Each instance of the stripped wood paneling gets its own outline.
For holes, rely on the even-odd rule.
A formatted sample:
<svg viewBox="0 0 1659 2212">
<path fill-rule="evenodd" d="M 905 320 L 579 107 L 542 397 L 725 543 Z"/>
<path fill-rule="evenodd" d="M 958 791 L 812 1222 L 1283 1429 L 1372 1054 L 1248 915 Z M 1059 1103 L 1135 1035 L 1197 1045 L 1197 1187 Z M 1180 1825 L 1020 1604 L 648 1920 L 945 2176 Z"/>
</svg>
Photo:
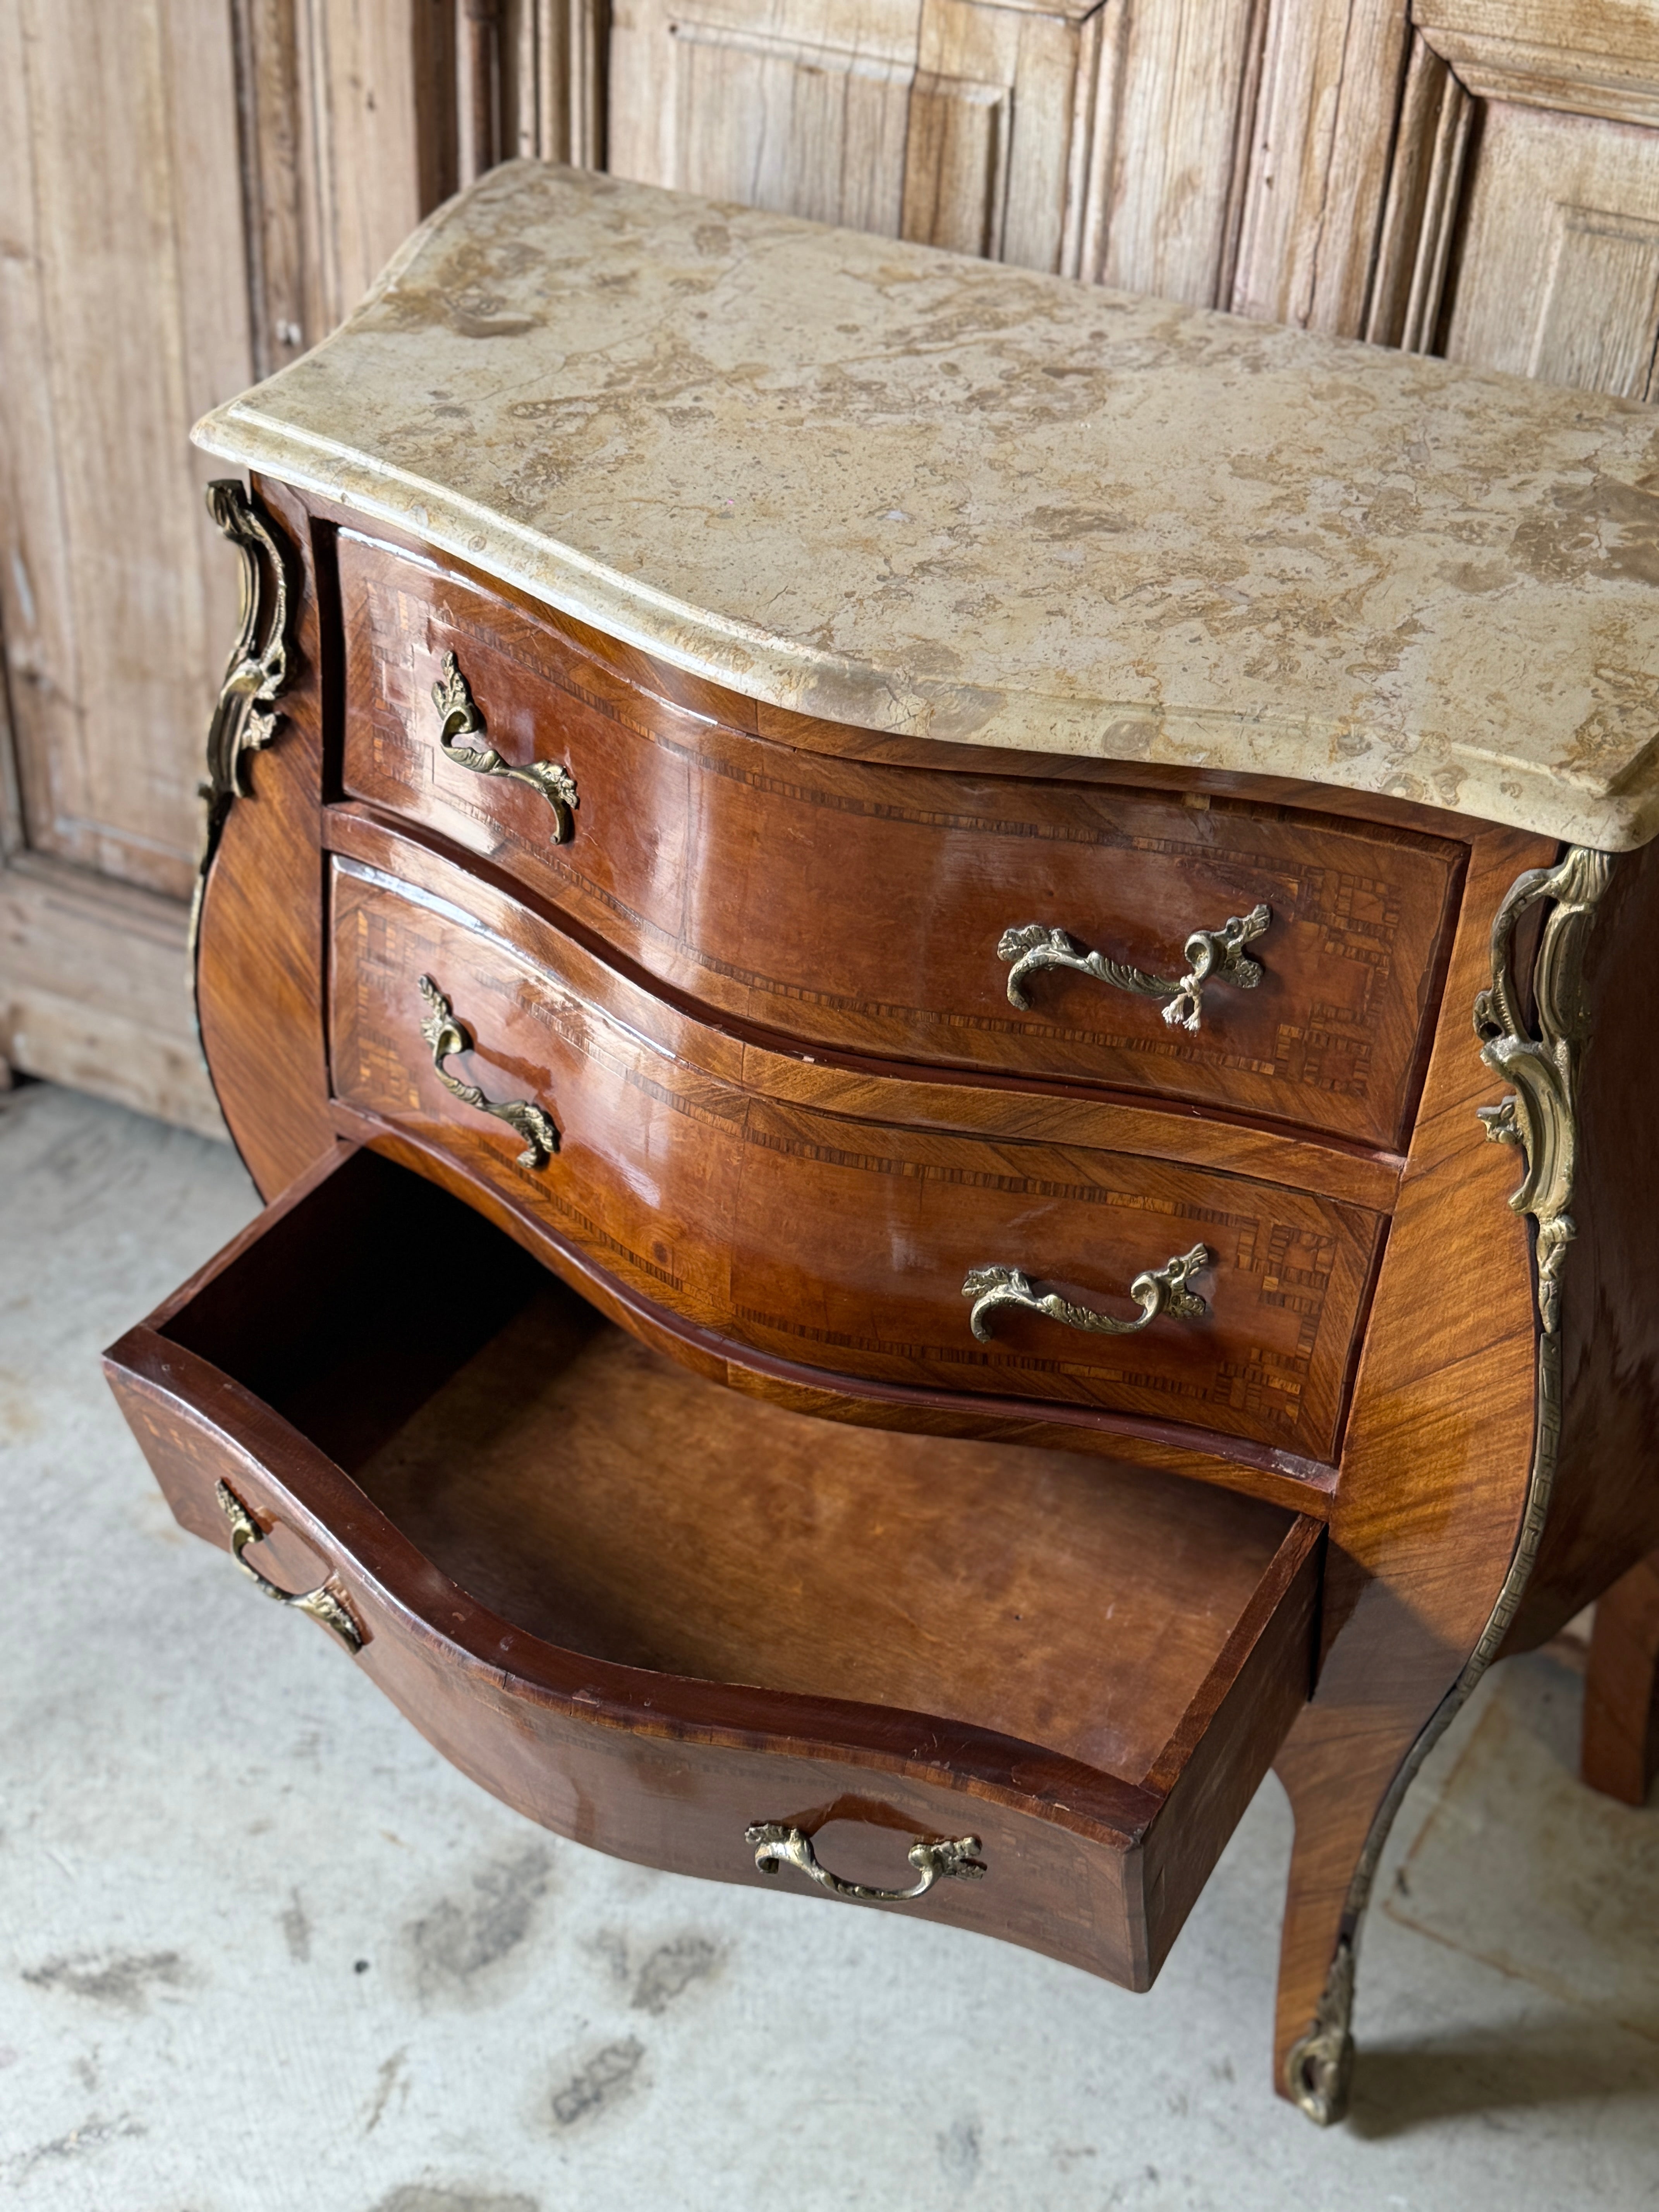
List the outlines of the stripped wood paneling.
<svg viewBox="0 0 1659 2212">
<path fill-rule="evenodd" d="M 4 822 L 0 1051 L 14 1064 L 203 1127 L 216 1126 L 185 991 L 185 916 L 200 834 L 199 781 L 206 720 L 236 623 L 237 567 L 203 508 L 202 489 L 216 466 L 187 443 L 194 418 L 311 343 L 346 311 L 446 181 L 430 82 L 453 62 L 454 0 L 138 0 L 93 12 L 3 0 L 0 21 L 0 574 L 11 738 L 0 781 Z"/>
<path fill-rule="evenodd" d="M 659 0 L 617 0 L 611 62 L 610 166 L 618 174 L 775 210 L 896 235 L 902 220 L 908 110 L 917 64 L 921 0 L 839 0 L 827 7 L 808 0 L 697 0 L 683 12 Z"/>
<path fill-rule="evenodd" d="M 7 1064 L 216 1137 L 226 1134 L 194 1030 L 186 989 L 185 910 L 178 902 L 37 855 L 23 854 L 0 872 L 0 1080 Z"/>
<path fill-rule="evenodd" d="M 1419 0 L 1413 19 L 1473 95 L 1628 123 L 1659 127 L 1659 26 L 1649 0 Z"/>
<path fill-rule="evenodd" d="M 1446 350 L 1452 359 L 1640 399 L 1651 396 L 1656 347 L 1659 345 L 1659 132 L 1502 102 L 1488 106 L 1472 169 L 1462 265 L 1447 326 Z"/>
<path fill-rule="evenodd" d="M 663 0 L 616 0 L 610 64 L 610 167 L 625 177 L 1048 270 L 1076 270 L 1085 220 L 1079 199 L 1091 177 L 1086 147 L 1099 37 L 1087 0 L 1060 0 L 1053 8 L 983 4 L 975 0 L 697 0 L 683 10 Z"/>
<path fill-rule="evenodd" d="M 1231 284 L 1242 204 L 1240 189 L 1254 118 L 1265 16 L 1263 0 L 1110 0 L 1106 35 L 1113 51 L 1109 173 L 1103 179 L 1099 249 L 1084 272 L 1109 284 L 1206 305 L 1224 303 Z"/>
<path fill-rule="evenodd" d="M 1462 213 L 1465 163 L 1476 106 L 1457 76 L 1418 33 L 1413 36 L 1376 269 L 1364 333 L 1370 341 L 1425 353 L 1434 349 L 1453 237 Z"/>
<path fill-rule="evenodd" d="M 1403 0 L 1272 0 L 1251 143 L 1238 253 L 1230 304 L 1238 313 L 1346 336 L 1362 332 L 1391 158 L 1408 30 Z"/>
<path fill-rule="evenodd" d="M 188 447 L 190 423 L 252 375 L 230 18 L 219 0 L 143 0 L 87 18 L 41 0 L 14 0 L 5 11 L 3 195 L 7 234 L 0 258 L 0 350 L 9 367 L 0 397 L 8 483 L 8 556 L 0 584 L 28 843 L 80 866 L 181 898 L 188 890 L 197 838 L 198 740 L 235 617 L 235 580 L 201 504 L 209 465 Z"/>
</svg>

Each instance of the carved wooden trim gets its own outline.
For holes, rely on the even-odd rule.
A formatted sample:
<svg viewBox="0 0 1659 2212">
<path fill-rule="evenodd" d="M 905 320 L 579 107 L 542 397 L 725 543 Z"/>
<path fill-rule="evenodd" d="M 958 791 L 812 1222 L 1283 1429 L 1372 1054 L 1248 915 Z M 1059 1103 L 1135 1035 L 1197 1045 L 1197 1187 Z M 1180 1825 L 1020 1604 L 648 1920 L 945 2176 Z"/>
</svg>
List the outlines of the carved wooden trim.
<svg viewBox="0 0 1659 2212">
<path fill-rule="evenodd" d="M 1109 78 L 1121 43 L 1121 7 L 1108 0 L 1079 26 L 1077 70 L 1074 83 L 1065 200 L 1058 273 L 1075 278 L 1100 264 L 1105 192 L 1111 149 Z"/>
<path fill-rule="evenodd" d="M 900 236 L 994 260 L 1002 257 L 1012 135 L 1013 88 L 918 70 L 911 83 L 906 142 Z"/>
<path fill-rule="evenodd" d="M 1449 64 L 1418 30 L 1413 34 L 1364 331 L 1367 340 L 1416 352 L 1434 351 L 1454 231 L 1459 216 L 1474 103 Z"/>
<path fill-rule="evenodd" d="M 496 161 L 524 156 L 594 168 L 605 167 L 610 0 L 460 0 L 456 25 L 461 182 L 467 182 Z"/>
<path fill-rule="evenodd" d="M 469 185 L 502 159 L 507 122 L 502 99 L 502 28 L 500 0 L 460 0 L 457 9 L 455 58 L 458 173 L 460 185 Z"/>
<path fill-rule="evenodd" d="M 1659 127 L 1659 64 L 1650 18 L 1616 0 L 1577 0 L 1570 12 L 1571 44 L 1555 44 L 1535 34 L 1540 27 L 1555 28 L 1550 12 L 1509 0 L 1420 0 L 1412 13 L 1418 34 L 1454 71 L 1469 94 L 1620 123 Z"/>
<path fill-rule="evenodd" d="M 0 865 L 23 846 L 25 828 L 14 720 L 11 710 L 9 665 L 5 647 L 3 610 L 0 608 Z"/>
</svg>

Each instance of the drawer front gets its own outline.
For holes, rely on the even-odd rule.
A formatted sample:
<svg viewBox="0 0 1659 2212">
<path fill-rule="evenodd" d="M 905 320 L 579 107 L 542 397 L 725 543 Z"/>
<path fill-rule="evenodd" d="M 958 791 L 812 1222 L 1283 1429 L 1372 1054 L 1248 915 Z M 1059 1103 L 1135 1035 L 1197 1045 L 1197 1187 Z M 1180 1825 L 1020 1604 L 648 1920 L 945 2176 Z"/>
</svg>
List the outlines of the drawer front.
<svg viewBox="0 0 1659 2212">
<path fill-rule="evenodd" d="M 339 567 L 348 643 L 344 781 L 348 792 L 428 824 L 564 908 L 654 975 L 703 1005 L 803 1040 L 870 1054 L 1074 1080 L 1217 1104 L 1396 1149 L 1407 1131 L 1461 866 L 1461 848 L 1428 837 L 1219 799 L 883 766 L 798 751 L 721 728 L 650 698 L 579 657 L 549 626 L 469 582 L 343 532 Z M 1255 987 L 1207 981 L 1193 1029 L 1164 1018 L 1173 1001 L 1110 980 L 1127 969 L 1170 988 L 1194 969 L 1188 939 L 1261 908 L 1271 917 L 1243 955 L 1261 969 Z M 1013 975 L 1023 930 L 1055 932 L 1073 960 L 1099 955 L 1093 969 L 1039 963 Z M 468 734 L 465 703 L 454 707 L 447 753 L 434 694 L 453 653 L 483 730 Z M 542 781 L 501 772 L 542 763 Z"/>
<path fill-rule="evenodd" d="M 1306 1695 L 1322 1532 L 1299 1516 L 1095 1460 L 840 1428 L 748 1401 L 645 1352 L 456 1198 L 369 1152 L 337 1147 L 105 1360 L 112 1387 L 181 1527 L 234 1556 L 269 1599 L 308 1616 L 458 1767 L 531 1817 L 588 1845 L 673 1870 L 762 1887 L 872 1885 L 896 1909 L 1029 1945 L 1137 1988 L 1147 1985 Z"/>
<path fill-rule="evenodd" d="M 525 921 L 533 959 L 489 933 L 465 908 L 339 858 L 333 878 L 332 1062 L 337 1094 L 346 1105 L 404 1128 L 499 1188 L 637 1295 L 758 1352 L 836 1373 L 910 1387 L 1085 1405 L 1254 1440 L 1316 1460 L 1332 1456 L 1381 1221 L 1361 1208 L 1206 1169 L 1088 1148 L 908 1129 L 772 1099 L 743 1085 L 739 1054 L 713 1034 L 698 1061 L 652 1041 L 652 1002 L 545 926 Z M 1029 1299 L 1057 1296 L 1080 1311 L 1137 1321 L 1132 1284 L 1201 1247 L 1210 1255 L 1194 1280 L 1203 1307 L 1183 1318 L 1174 1279 L 1165 1309 L 1133 1334 L 1100 1334 L 1030 1309 Z M 974 1331 L 970 1273 L 1018 1270 L 1029 1297 L 1006 1279 Z M 443 1031 L 441 993 L 456 1026 Z"/>
<path fill-rule="evenodd" d="M 988 1875 L 979 1881 L 945 1880 L 914 1903 L 881 1907 L 968 1928 L 1048 1954 L 1121 1984 L 1147 1987 L 1165 1947 L 1143 1903 L 1139 1850 L 1127 1836 L 1105 1843 L 963 1787 L 967 1776 L 939 1771 L 958 1747 L 926 1719 L 860 1712 L 869 1743 L 812 1757 L 750 1747 L 768 1723 L 787 1739 L 844 1734 L 820 1705 L 713 1692 L 646 1674 L 612 1688 L 628 1673 L 550 1648 L 478 1604 L 431 1564 L 307 1440 L 202 1364 L 136 1330 L 106 1362 L 122 1409 L 177 1520 L 186 1531 L 228 1550 L 232 1532 L 216 1492 L 223 1482 L 262 1534 L 249 1559 L 280 1590 L 325 1589 L 336 1603 L 322 1626 L 360 1639 L 351 1657 L 453 1765 L 531 1819 L 592 1849 L 678 1873 L 769 1888 L 806 1888 L 798 1876 L 768 1879 L 745 1836 L 755 1822 L 800 1823 L 811 1832 L 821 1862 L 842 1878 L 892 1888 L 916 1881 L 905 1850 L 915 1839 L 973 1836 Z M 1008 1745 L 999 1778 L 1008 1798 L 1079 1778 L 1030 1747 Z M 1122 1826 L 1145 1824 L 1158 1799 L 1122 1789 Z M 672 1702 L 695 1709 L 665 1735 L 663 1711 Z"/>
</svg>

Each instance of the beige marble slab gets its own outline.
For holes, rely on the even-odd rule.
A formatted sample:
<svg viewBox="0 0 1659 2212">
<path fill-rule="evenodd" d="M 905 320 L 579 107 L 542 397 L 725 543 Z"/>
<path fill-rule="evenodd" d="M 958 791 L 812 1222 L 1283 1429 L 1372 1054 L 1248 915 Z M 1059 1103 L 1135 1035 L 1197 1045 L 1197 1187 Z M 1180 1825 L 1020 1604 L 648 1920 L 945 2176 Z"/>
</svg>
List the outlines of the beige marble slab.
<svg viewBox="0 0 1659 2212">
<path fill-rule="evenodd" d="M 1404 797 L 1611 848 L 1644 842 L 1659 824 L 1659 410 L 1304 335 L 583 173 L 517 162 L 493 172 L 416 233 L 350 321 L 315 351 L 198 425 L 199 444 L 407 530 L 678 665 L 778 705 L 868 727 L 971 743 L 1296 776 Z"/>
</svg>

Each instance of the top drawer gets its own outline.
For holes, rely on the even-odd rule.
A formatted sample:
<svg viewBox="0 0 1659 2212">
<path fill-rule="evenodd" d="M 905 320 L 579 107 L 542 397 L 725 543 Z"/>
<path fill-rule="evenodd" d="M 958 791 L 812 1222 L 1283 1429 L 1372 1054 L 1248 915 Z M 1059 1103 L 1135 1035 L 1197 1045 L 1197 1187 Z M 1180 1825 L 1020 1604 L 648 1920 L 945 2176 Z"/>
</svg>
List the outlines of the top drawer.
<svg viewBox="0 0 1659 2212">
<path fill-rule="evenodd" d="M 884 766 L 798 751 L 723 728 L 635 690 L 583 658 L 546 623 L 433 563 L 343 531 L 338 562 L 347 641 L 346 790 L 441 831 L 574 915 L 655 977 L 705 1006 L 809 1042 L 862 1054 L 1101 1085 L 1214 1105 L 1400 1150 L 1408 1131 L 1458 884 L 1462 848 L 1429 836 L 1236 802 L 1088 785 Z M 1166 1019 L 1172 1001 L 1133 988 L 1126 969 L 1172 987 L 1194 966 L 1187 939 L 1261 907 L 1271 919 L 1248 950 L 1261 981 L 1244 989 L 1217 967 L 1190 1028 Z M 434 691 L 453 653 L 483 732 L 452 729 L 446 753 Z M 1092 969 L 1015 960 L 1033 936 Z M 558 779 L 505 775 L 539 762 L 567 769 L 574 794 Z"/>
</svg>

